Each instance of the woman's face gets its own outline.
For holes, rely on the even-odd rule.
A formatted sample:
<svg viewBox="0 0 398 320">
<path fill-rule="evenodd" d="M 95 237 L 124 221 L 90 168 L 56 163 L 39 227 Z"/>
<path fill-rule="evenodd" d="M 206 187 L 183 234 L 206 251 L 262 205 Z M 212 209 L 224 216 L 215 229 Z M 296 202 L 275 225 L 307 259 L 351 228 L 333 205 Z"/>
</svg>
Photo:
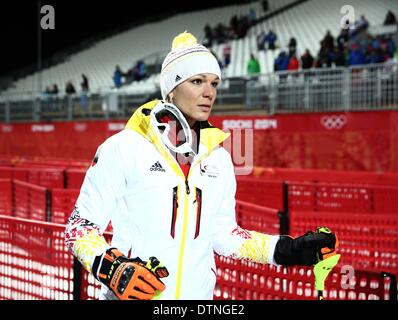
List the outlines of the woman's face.
<svg viewBox="0 0 398 320">
<path fill-rule="evenodd" d="M 217 87 L 221 81 L 217 75 L 207 73 L 196 75 L 188 79 L 176 87 L 169 95 L 171 102 L 177 106 L 185 116 L 190 126 L 192 127 L 196 121 L 205 121 L 209 118 L 217 93 Z"/>
</svg>

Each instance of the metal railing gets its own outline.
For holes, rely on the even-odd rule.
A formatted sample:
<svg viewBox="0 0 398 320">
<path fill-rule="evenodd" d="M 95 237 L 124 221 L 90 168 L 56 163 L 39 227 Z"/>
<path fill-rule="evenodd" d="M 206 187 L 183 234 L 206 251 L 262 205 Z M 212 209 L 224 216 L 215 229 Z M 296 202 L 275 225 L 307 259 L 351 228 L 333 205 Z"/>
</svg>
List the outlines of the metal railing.
<svg viewBox="0 0 398 320">
<path fill-rule="evenodd" d="M 226 78 L 219 89 L 218 96 L 216 103 L 218 113 L 231 110 L 238 112 L 244 112 L 252 110 L 259 110 L 269 114 L 292 112 L 321 112 L 396 109 L 398 108 L 398 63 L 394 62 L 350 67 L 313 69 L 290 72 L 286 71 L 242 77 Z M 0 121 L 5 123 L 23 120 L 43 121 L 50 120 L 64 120 L 102 118 L 126 118 L 130 116 L 133 110 L 145 102 L 152 93 L 148 92 L 134 94 L 109 90 L 102 93 L 91 93 L 86 96 L 80 95 L 48 95 L 44 96 L 34 92 L 8 97 L 3 94 L 0 98 Z"/>
</svg>

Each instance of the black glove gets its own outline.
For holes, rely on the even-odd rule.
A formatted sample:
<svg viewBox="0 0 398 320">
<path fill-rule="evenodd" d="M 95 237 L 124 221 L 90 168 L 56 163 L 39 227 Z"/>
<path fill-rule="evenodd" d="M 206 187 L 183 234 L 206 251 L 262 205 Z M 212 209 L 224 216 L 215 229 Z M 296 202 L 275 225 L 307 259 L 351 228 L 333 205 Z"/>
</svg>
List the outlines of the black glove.
<svg viewBox="0 0 398 320">
<path fill-rule="evenodd" d="M 120 300 L 130 300 L 134 299 L 145 300 L 149 300 L 153 298 L 157 291 L 163 291 L 165 287 L 164 283 L 159 278 L 165 277 L 169 274 L 166 268 L 160 264 L 159 260 L 153 257 L 147 263 L 138 258 L 130 259 L 124 256 L 120 251 L 115 248 L 111 248 L 106 251 L 104 255 L 96 258 L 93 265 L 93 273 L 95 277 L 98 271 L 97 279 L 106 285 Z"/>
<path fill-rule="evenodd" d="M 335 253 L 335 250 L 338 245 L 338 241 L 334 233 L 333 233 L 326 227 L 318 227 L 315 232 L 310 231 L 303 235 L 294 239 L 289 236 L 281 236 L 276 245 L 274 255 L 274 259 L 277 264 L 285 266 L 299 265 L 310 266 L 315 264 L 321 260 L 325 259 Z"/>
</svg>

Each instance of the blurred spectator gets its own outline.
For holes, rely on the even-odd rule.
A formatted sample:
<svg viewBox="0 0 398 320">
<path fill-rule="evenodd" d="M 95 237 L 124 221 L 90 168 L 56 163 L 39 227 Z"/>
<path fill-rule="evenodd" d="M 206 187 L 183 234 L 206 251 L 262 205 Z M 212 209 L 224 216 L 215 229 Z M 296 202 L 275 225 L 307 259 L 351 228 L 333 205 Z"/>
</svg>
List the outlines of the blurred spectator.
<svg viewBox="0 0 398 320">
<path fill-rule="evenodd" d="M 72 82 L 70 81 L 69 80 L 66 84 L 65 91 L 67 95 L 71 95 L 76 93 L 75 87 L 74 86 Z"/>
<path fill-rule="evenodd" d="M 52 95 L 58 95 L 59 91 L 57 84 L 53 84 L 53 86 L 50 92 Z"/>
<path fill-rule="evenodd" d="M 348 28 L 342 28 L 339 35 L 338 36 L 336 40 L 337 45 L 341 50 L 347 48 L 348 43 L 349 39 L 349 35 Z"/>
<path fill-rule="evenodd" d="M 86 112 L 88 111 L 88 106 L 89 104 L 87 91 L 82 91 L 80 95 L 80 106 L 83 111 Z"/>
<path fill-rule="evenodd" d="M 46 102 L 50 101 L 51 97 L 50 98 L 51 94 L 51 90 L 49 86 L 46 86 L 45 90 L 42 93 L 42 99 Z"/>
<path fill-rule="evenodd" d="M 289 41 L 288 47 L 289 51 L 289 57 L 291 57 L 295 55 L 296 55 L 297 41 L 295 37 L 291 37 Z"/>
<path fill-rule="evenodd" d="M 80 106 L 83 111 L 86 112 L 88 111 L 88 99 L 89 85 L 87 76 L 84 74 L 82 74 L 82 79 L 83 79 L 81 83 L 80 103 Z"/>
<path fill-rule="evenodd" d="M 342 67 L 346 66 L 346 57 L 344 49 L 339 47 L 335 47 L 332 53 L 332 64 L 333 62 L 336 67 Z"/>
<path fill-rule="evenodd" d="M 289 62 L 289 56 L 284 50 L 280 52 L 278 56 L 275 60 L 274 65 L 274 70 L 277 71 L 286 71 L 288 70 Z M 279 75 L 279 79 L 281 83 L 284 83 L 285 82 L 287 78 L 287 74 L 286 73 L 282 73 L 280 74 Z"/>
<path fill-rule="evenodd" d="M 365 57 L 365 63 L 373 64 L 374 63 L 379 63 L 383 62 L 383 57 L 380 49 L 372 49 L 369 54 Z"/>
<path fill-rule="evenodd" d="M 251 53 L 250 58 L 250 59 L 247 64 L 247 74 L 250 75 L 255 75 L 259 73 L 260 73 L 260 65 L 258 61 L 255 57 L 253 53 Z"/>
<path fill-rule="evenodd" d="M 249 20 L 247 15 L 243 15 L 245 16 L 241 16 L 238 20 L 238 24 L 237 26 L 236 35 L 237 39 L 241 39 L 245 37 L 250 26 L 249 24 Z"/>
<path fill-rule="evenodd" d="M 268 45 L 268 49 L 273 50 L 275 50 L 275 45 L 277 38 L 277 37 L 273 30 L 271 29 L 270 29 L 265 38 L 265 42 L 266 41 Z"/>
<path fill-rule="evenodd" d="M 229 42 L 227 42 L 224 44 L 223 51 L 223 64 L 224 68 L 228 68 L 229 64 L 230 64 L 231 54 L 231 47 Z"/>
<path fill-rule="evenodd" d="M 310 49 L 306 49 L 304 53 L 301 57 L 301 63 L 302 69 L 308 69 L 312 68 L 314 61 L 314 59 L 309 50 Z"/>
<path fill-rule="evenodd" d="M 397 24 L 397 21 L 394 13 L 390 10 L 389 10 L 386 15 L 384 22 L 384 25 L 392 25 Z"/>
<path fill-rule="evenodd" d="M 278 56 L 275 60 L 274 65 L 274 71 L 285 71 L 288 69 L 289 61 L 289 57 L 286 51 L 281 51 Z"/>
<path fill-rule="evenodd" d="M 117 65 L 114 72 L 113 77 L 114 84 L 116 88 L 120 88 L 122 85 L 122 80 L 123 72 L 121 70 L 119 65 Z"/>
<path fill-rule="evenodd" d="M 124 84 L 126 85 L 127 84 L 132 83 L 130 82 L 134 81 L 134 71 L 135 67 L 134 66 L 130 68 L 129 68 L 126 73 L 122 74 L 125 78 Z"/>
<path fill-rule="evenodd" d="M 369 25 L 369 23 L 367 19 L 364 14 L 362 14 L 358 23 L 357 27 L 360 29 L 367 30 L 367 29 Z"/>
<path fill-rule="evenodd" d="M 213 33 L 214 37 L 214 38 L 217 42 L 217 44 L 221 44 L 225 42 L 228 39 L 227 34 L 226 28 L 222 23 L 218 23 L 215 28 Z"/>
<path fill-rule="evenodd" d="M 299 70 L 299 60 L 298 60 L 296 55 L 294 53 L 289 59 L 288 66 L 288 70 L 291 71 L 295 71 Z"/>
<path fill-rule="evenodd" d="M 332 56 L 333 52 L 325 46 L 323 39 L 320 43 L 320 49 L 318 53 L 317 58 L 315 63 L 315 67 L 318 68 L 330 68 L 332 65 Z"/>
<path fill-rule="evenodd" d="M 324 37 L 321 42 L 323 47 L 325 47 L 327 51 L 332 52 L 334 48 L 334 38 L 331 33 L 330 30 L 327 30 L 326 35 Z"/>
<path fill-rule="evenodd" d="M 386 36 L 386 50 L 385 50 L 389 58 L 391 58 L 393 57 L 396 50 L 396 45 L 394 41 L 393 40 L 391 35 L 387 35 L 389 36 Z"/>
<path fill-rule="evenodd" d="M 138 60 L 140 61 L 137 61 L 136 65 L 134 68 L 134 80 L 136 81 L 140 81 L 146 78 L 145 62 L 142 60 Z"/>
<path fill-rule="evenodd" d="M 236 14 L 232 16 L 230 20 L 230 27 L 231 35 L 231 39 L 233 39 L 237 38 L 238 31 L 239 27 L 239 23 L 237 15 Z"/>
<path fill-rule="evenodd" d="M 81 91 L 86 92 L 90 91 L 89 90 L 89 82 L 87 76 L 84 74 L 82 74 L 82 79 L 83 79 L 81 83 Z"/>
<path fill-rule="evenodd" d="M 265 40 L 266 42 L 265 37 L 266 35 L 264 31 L 263 30 L 260 32 L 261 33 L 257 35 L 256 39 L 257 45 L 257 49 L 260 50 L 265 50 Z"/>
<path fill-rule="evenodd" d="M 204 38 L 203 45 L 209 48 L 212 46 L 213 42 L 213 33 L 212 29 L 209 24 L 206 24 L 204 28 Z"/>
<path fill-rule="evenodd" d="M 358 46 L 359 45 L 353 44 L 352 44 L 350 52 L 348 58 L 348 64 L 349 66 L 360 65 L 365 64 L 365 56 Z"/>
<path fill-rule="evenodd" d="M 349 35 L 350 37 L 354 37 L 364 31 L 366 31 L 369 25 L 369 23 L 365 16 L 366 15 L 361 15 L 360 19 L 356 21 L 355 20 L 354 28 L 351 30 L 350 28 Z"/>
</svg>

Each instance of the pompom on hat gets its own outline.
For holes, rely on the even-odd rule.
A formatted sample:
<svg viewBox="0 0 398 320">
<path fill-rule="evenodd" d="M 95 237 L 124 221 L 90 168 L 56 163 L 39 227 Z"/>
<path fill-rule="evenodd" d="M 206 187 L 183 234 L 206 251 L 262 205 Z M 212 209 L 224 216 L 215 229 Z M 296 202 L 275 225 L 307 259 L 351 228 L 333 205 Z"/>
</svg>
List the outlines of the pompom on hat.
<svg viewBox="0 0 398 320">
<path fill-rule="evenodd" d="M 202 45 L 197 43 L 196 37 L 189 32 L 185 31 L 174 38 L 172 42 L 172 48 L 163 62 L 160 77 L 160 86 L 163 99 L 166 99 L 167 95 L 177 86 L 181 83 L 195 75 L 200 74 L 209 73 L 217 75 L 221 80 L 221 72 L 220 67 L 216 58 L 207 48 Z"/>
</svg>

